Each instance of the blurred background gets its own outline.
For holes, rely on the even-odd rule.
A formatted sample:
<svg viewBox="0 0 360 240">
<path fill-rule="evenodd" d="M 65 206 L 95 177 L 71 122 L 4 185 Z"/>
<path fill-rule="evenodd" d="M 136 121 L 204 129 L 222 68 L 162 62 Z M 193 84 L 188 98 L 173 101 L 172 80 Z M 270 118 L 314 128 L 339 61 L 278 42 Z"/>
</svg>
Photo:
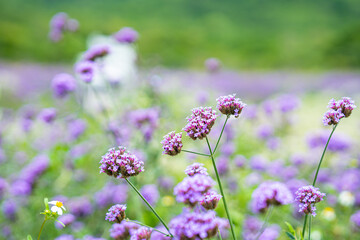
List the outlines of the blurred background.
<svg viewBox="0 0 360 240">
<path fill-rule="evenodd" d="M 213 178 L 211 162 L 197 156 L 183 154 L 177 157 L 163 156 L 160 142 L 165 134 L 174 130 L 179 133 L 185 125 L 192 108 L 200 106 L 216 106 L 216 97 L 234 93 L 248 105 L 239 119 L 230 119 L 217 157 L 233 216 L 239 239 L 253 240 L 266 215 L 253 213 L 250 206 L 253 192 L 262 181 L 273 180 L 285 183 L 292 193 L 305 184 L 309 184 L 331 128 L 322 125 L 321 120 L 330 99 L 350 96 L 358 105 L 360 97 L 360 0 L 251 1 L 129 0 L 61 0 L 13 0 L 0 2 L 0 239 L 24 239 L 28 233 L 35 237 L 42 222 L 43 198 L 62 200 L 68 209 L 65 229 L 53 223 L 49 223 L 43 234 L 43 239 L 55 239 L 65 234 L 73 236 L 64 239 L 110 239 L 109 230 L 113 226 L 104 220 L 107 209 L 115 203 L 128 203 L 127 216 L 153 226 L 160 226 L 156 218 L 124 182 L 99 173 L 99 161 L 110 147 L 124 144 L 144 161 L 146 171 L 133 179 L 135 185 L 144 192 L 167 223 L 182 212 L 185 205 L 176 201 L 173 189 L 185 176 L 183 170 L 194 161 L 204 163 Z M 357 108 L 349 119 L 343 119 L 334 136 L 318 187 L 329 196 L 318 207 L 318 217 L 313 219 L 312 240 L 331 239 L 341 240 L 360 238 L 360 220 L 352 217 L 360 209 L 360 170 L 359 137 L 360 115 Z M 302 226 L 303 216 L 298 214 L 296 204 L 276 208 L 270 220 L 269 235 L 259 240 L 286 239 L 284 221 L 290 222 L 298 231 Z M 98 44 L 107 44 L 112 51 L 96 60 L 91 83 L 85 84 L 76 66 Z M 54 84 L 54 80 L 60 73 L 68 73 L 75 79 L 73 89 L 62 96 Z M 52 35 L 54 15 L 63 11 L 74 25 L 59 35 Z M 132 27 L 139 36 L 128 42 L 114 41 L 114 34 L 125 27 Z M 203 141 L 192 141 L 183 133 L 185 149 L 207 152 Z M 211 144 L 215 144 L 225 118 L 220 116 L 210 135 Z M 226 216 L 221 202 L 216 211 L 221 218 Z M 224 228 L 223 239 L 228 239 Z"/>
</svg>

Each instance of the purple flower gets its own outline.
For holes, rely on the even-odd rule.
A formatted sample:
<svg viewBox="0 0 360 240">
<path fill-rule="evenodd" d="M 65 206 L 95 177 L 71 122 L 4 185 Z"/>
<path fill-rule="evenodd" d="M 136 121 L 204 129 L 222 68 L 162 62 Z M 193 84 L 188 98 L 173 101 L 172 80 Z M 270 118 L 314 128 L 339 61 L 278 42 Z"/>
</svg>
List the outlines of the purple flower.
<svg viewBox="0 0 360 240">
<path fill-rule="evenodd" d="M 260 155 L 254 155 L 250 160 L 250 165 L 251 169 L 260 171 L 264 171 L 267 168 L 268 164 L 268 160 L 262 156 Z"/>
<path fill-rule="evenodd" d="M 163 154 L 168 154 L 166 155 L 174 156 L 180 153 L 183 145 L 182 142 L 182 133 L 178 133 L 176 134 L 174 130 L 163 137 L 163 139 L 161 142 L 162 146 L 163 144 L 163 150 L 164 148 Z"/>
<path fill-rule="evenodd" d="M 171 238 L 166 236 L 163 234 L 159 232 L 155 231 L 153 231 L 151 235 L 151 240 L 171 240 Z M 155 228 L 165 233 L 167 232 L 166 228 L 164 226 L 160 226 Z"/>
<path fill-rule="evenodd" d="M 58 12 L 60 13 L 55 14 L 50 21 L 50 25 L 51 29 L 55 29 L 61 31 L 65 29 L 66 22 L 68 18 L 68 16 L 67 14 L 63 12 Z"/>
<path fill-rule="evenodd" d="M 70 214 L 66 214 L 61 216 L 57 219 L 61 222 L 66 226 L 67 226 L 73 223 L 76 219 L 76 217 L 74 215 Z M 63 225 L 58 222 L 55 222 L 55 227 L 59 229 L 63 229 L 64 228 Z"/>
<path fill-rule="evenodd" d="M 174 240 L 195 239 L 199 240 L 212 238 L 212 237 L 216 236 L 219 228 L 223 228 L 228 227 L 228 223 L 226 220 L 219 218 L 215 216 L 215 212 L 211 211 L 204 212 L 206 213 L 198 212 L 186 212 L 174 218 L 170 222 L 170 226 L 171 230 L 175 237 Z"/>
<path fill-rule="evenodd" d="M 220 61 L 216 58 L 208 58 L 207 60 L 206 58 L 205 65 L 206 69 L 210 72 L 215 72 L 219 70 L 221 66 L 221 65 Z"/>
<path fill-rule="evenodd" d="M 264 240 L 274 240 L 278 239 L 281 230 L 279 226 L 277 225 L 273 225 L 268 227 L 264 230 L 264 232 L 260 235 L 259 239 Z"/>
<path fill-rule="evenodd" d="M 327 107 L 336 111 L 339 110 L 345 117 L 349 117 L 351 115 L 352 111 L 352 110 L 356 108 L 356 106 L 354 102 L 351 98 L 347 97 L 343 97 L 341 100 L 335 101 L 335 99 L 331 99 Z"/>
<path fill-rule="evenodd" d="M 293 199 L 293 196 L 287 187 L 283 183 L 277 182 L 273 182 L 269 181 L 263 183 L 256 189 L 255 190 L 252 195 L 252 208 L 255 213 L 264 212 L 265 212 L 270 205 L 285 205 L 291 203 Z"/>
<path fill-rule="evenodd" d="M 251 105 L 247 106 L 243 111 L 243 114 L 245 118 L 250 120 L 254 120 L 256 119 L 258 115 L 257 108 L 255 105 Z"/>
<path fill-rule="evenodd" d="M 273 136 L 274 132 L 274 130 L 272 126 L 268 125 L 260 125 L 257 129 L 257 130 L 256 134 L 258 138 L 264 140 L 272 136 Z"/>
<path fill-rule="evenodd" d="M 47 123 L 51 123 L 55 120 L 57 112 L 55 108 L 45 108 L 47 109 L 43 109 L 39 114 L 39 120 L 40 118 L 43 122 Z"/>
<path fill-rule="evenodd" d="M 349 136 L 338 133 L 335 133 L 332 137 L 330 142 L 329 143 L 328 147 L 329 151 L 337 152 L 346 151 L 351 147 L 351 139 Z M 328 140 L 329 134 L 327 131 L 322 131 L 320 132 L 312 133 L 307 136 L 307 145 L 311 148 L 315 148 L 319 147 L 323 148 Z"/>
<path fill-rule="evenodd" d="M 204 166 L 204 164 L 198 163 L 193 163 L 193 164 L 187 167 L 185 171 L 185 174 L 189 176 L 194 176 L 196 174 L 208 175 L 207 170 Z"/>
<path fill-rule="evenodd" d="M 160 187 L 167 191 L 173 188 L 174 184 L 174 178 L 169 176 L 160 176 L 158 179 L 158 183 Z"/>
<path fill-rule="evenodd" d="M 10 200 L 7 200 L 3 202 L 2 206 L 2 210 L 5 217 L 9 220 L 15 220 L 17 211 L 18 211 L 18 207 L 15 202 Z"/>
<path fill-rule="evenodd" d="M 140 228 L 133 233 L 130 239 L 131 240 L 149 240 L 152 232 L 152 230 L 146 227 L 142 227 Z"/>
<path fill-rule="evenodd" d="M 218 203 L 222 197 L 221 195 L 214 191 L 208 191 L 208 192 L 204 194 L 204 198 L 200 201 L 200 203 L 204 208 L 208 210 L 212 210 L 216 208 L 218 204 Z"/>
<path fill-rule="evenodd" d="M 159 113 L 160 115 L 159 109 L 155 108 L 148 108 L 146 109 L 141 109 L 134 111 L 130 113 L 130 119 L 131 121 L 135 126 L 137 128 L 143 133 L 144 137 L 147 142 L 151 140 L 154 130 L 158 127 L 159 117 Z"/>
<path fill-rule="evenodd" d="M 326 126 L 331 125 L 337 125 L 341 118 L 345 117 L 345 116 L 340 110 L 336 110 L 330 109 L 324 114 L 323 119 L 323 124 Z"/>
<path fill-rule="evenodd" d="M 68 204 L 69 212 L 70 212 L 77 217 L 82 217 L 90 215 L 93 211 L 93 209 L 92 205 L 90 201 L 87 197 L 79 197 L 69 200 Z"/>
<path fill-rule="evenodd" d="M 66 30 L 70 31 L 71 32 L 76 32 L 78 30 L 79 26 L 79 22 L 75 19 L 68 19 L 66 23 Z"/>
<path fill-rule="evenodd" d="M 54 29 L 50 31 L 48 35 L 48 37 L 51 41 L 55 42 L 59 42 L 63 37 L 63 34 L 61 30 Z"/>
<path fill-rule="evenodd" d="M 289 112 L 295 109 L 299 106 L 300 103 L 298 98 L 296 96 L 287 94 L 278 97 L 277 100 L 279 107 L 280 111 L 281 111 L 284 113 Z"/>
<path fill-rule="evenodd" d="M 138 32 L 133 29 L 129 27 L 124 27 L 114 34 L 114 38 L 118 41 L 122 43 L 133 43 L 137 41 L 139 37 L 139 36 Z"/>
<path fill-rule="evenodd" d="M 235 98 L 235 94 L 232 95 L 222 96 L 216 99 L 217 103 L 217 107 L 221 113 L 222 113 L 225 115 L 234 115 L 236 119 L 237 118 L 238 118 L 240 113 L 241 113 L 243 108 L 246 106 L 239 98 Z"/>
<path fill-rule="evenodd" d="M 11 193 L 15 196 L 26 196 L 30 195 L 32 191 L 32 187 L 31 184 L 26 181 L 22 180 L 16 180 L 11 184 L 11 188 L 10 189 Z"/>
<path fill-rule="evenodd" d="M 316 216 L 316 209 L 315 204 L 322 201 L 325 194 L 320 192 L 319 189 L 309 185 L 310 186 L 306 186 L 299 188 L 297 192 L 295 193 L 296 195 L 295 201 L 299 203 L 299 212 L 302 212 L 306 214 L 311 214 L 312 216 Z"/>
<path fill-rule="evenodd" d="M 198 139 L 202 139 L 207 136 L 210 132 L 211 129 L 215 122 L 217 116 L 216 115 L 214 110 L 210 107 L 197 107 L 199 108 L 194 108 L 192 111 L 192 115 L 188 117 L 187 118 L 187 124 L 183 129 L 187 134 L 188 136 L 194 140 Z"/>
<path fill-rule="evenodd" d="M 349 191 L 354 192 L 360 189 L 360 169 L 356 168 L 349 168 L 342 172 L 337 176 L 334 178 L 333 183 L 335 187 L 339 192 L 344 191 Z"/>
<path fill-rule="evenodd" d="M 83 59 L 86 61 L 94 61 L 99 58 L 101 58 L 109 54 L 110 52 L 110 48 L 108 45 L 98 44 L 99 45 L 95 45 L 88 49 L 84 54 Z"/>
<path fill-rule="evenodd" d="M 125 218 L 126 216 L 125 212 L 126 208 L 126 205 L 124 205 L 116 204 L 110 208 L 106 214 L 105 220 L 107 220 L 111 222 L 121 223 Z"/>
<path fill-rule="evenodd" d="M 1 199 L 5 193 L 7 188 L 7 181 L 5 179 L 1 178 L 0 179 L 0 201 Z"/>
<path fill-rule="evenodd" d="M 351 216 L 350 220 L 357 226 L 355 227 L 360 227 L 360 211 L 358 211 L 352 215 Z"/>
<path fill-rule="evenodd" d="M 200 174 L 196 174 L 193 176 L 184 178 L 183 181 L 178 184 L 174 189 L 174 195 L 176 195 L 176 199 L 178 202 L 182 202 L 186 204 L 190 205 L 190 207 L 193 207 L 199 202 L 203 199 L 203 194 L 210 190 L 211 188 L 215 183 L 212 179 L 212 178 L 206 175 Z"/>
<path fill-rule="evenodd" d="M 127 198 L 127 185 L 123 184 L 117 185 L 110 183 L 106 185 L 101 190 L 95 193 L 94 198 L 96 204 L 101 208 L 102 208 L 111 204 L 121 203 L 125 203 Z"/>
<path fill-rule="evenodd" d="M 55 96 L 61 98 L 65 97 L 68 93 L 73 92 L 76 88 L 76 81 L 72 75 L 65 73 L 60 73 L 62 74 L 58 74 L 53 78 L 52 83 L 52 88 Z"/>
<path fill-rule="evenodd" d="M 234 159 L 235 166 L 239 168 L 245 167 L 243 166 L 246 164 L 247 160 L 245 156 L 241 155 L 237 155 Z"/>
<path fill-rule="evenodd" d="M 144 171 L 144 162 L 140 160 L 134 155 L 128 152 L 125 147 L 119 146 L 118 149 L 113 148 L 109 149 L 107 153 L 102 157 L 100 169 L 100 173 L 105 173 L 116 178 L 125 178 L 138 175 L 139 173 Z"/>
<path fill-rule="evenodd" d="M 116 223 L 112 225 L 111 229 L 109 230 L 110 234 L 110 236 L 116 240 L 123 240 L 128 239 L 129 236 L 139 228 L 139 225 L 135 223 L 132 222 L 122 221 L 120 224 Z"/>
<path fill-rule="evenodd" d="M 56 240 L 75 240 L 75 238 L 71 235 L 65 234 L 60 236 L 56 238 L 54 239 Z"/>
<path fill-rule="evenodd" d="M 78 62 L 75 66 L 75 71 L 85 83 L 90 83 L 93 79 L 95 70 L 95 66 L 94 62 L 90 61 L 80 61 L 82 62 Z"/>
<path fill-rule="evenodd" d="M 87 127 L 87 123 L 84 120 L 80 119 L 76 119 L 71 121 L 68 123 L 68 129 L 70 134 L 70 138 L 73 140 L 74 140 L 80 137 L 85 131 Z"/>
<path fill-rule="evenodd" d="M 159 192 L 156 185 L 152 184 L 147 184 L 149 185 L 144 185 L 140 190 L 140 192 L 143 196 L 151 205 L 155 204 L 158 200 L 160 196 Z"/>
</svg>

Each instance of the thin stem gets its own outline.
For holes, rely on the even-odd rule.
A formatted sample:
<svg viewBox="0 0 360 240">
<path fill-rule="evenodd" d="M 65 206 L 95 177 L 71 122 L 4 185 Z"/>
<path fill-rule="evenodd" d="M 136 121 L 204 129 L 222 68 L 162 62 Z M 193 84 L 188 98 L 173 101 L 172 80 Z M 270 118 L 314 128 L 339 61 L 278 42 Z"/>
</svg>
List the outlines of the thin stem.
<svg viewBox="0 0 360 240">
<path fill-rule="evenodd" d="M 173 238 L 173 236 L 168 227 L 166 224 L 158 214 L 153 208 L 150 204 L 142 195 L 136 187 L 126 178 L 125 179 L 127 182 L 135 191 L 143 200 L 148 206 L 155 215 L 160 221 L 166 229 L 168 232 L 171 238 Z"/>
<path fill-rule="evenodd" d="M 203 156 L 210 157 L 210 155 L 206 154 L 204 154 L 200 153 L 187 150 L 182 149 L 181 151 L 194 154 Z"/>
<path fill-rule="evenodd" d="M 218 232 L 219 240 L 222 240 L 220 229 L 218 229 Z"/>
<path fill-rule="evenodd" d="M 270 208 L 269 208 L 265 218 L 265 220 L 256 238 L 256 240 L 260 239 L 259 238 L 265 230 L 267 226 L 267 224 L 269 220 L 273 210 L 273 205 L 271 205 Z"/>
<path fill-rule="evenodd" d="M 228 120 L 230 116 L 231 115 L 227 115 L 226 119 L 224 123 L 223 127 L 217 142 L 214 151 L 213 149 L 213 153 L 214 155 L 216 151 L 218 146 L 224 130 Z"/>
<path fill-rule="evenodd" d="M 38 239 L 39 240 L 41 235 L 41 233 L 44 227 L 45 223 L 47 220 L 46 218 L 45 218 L 42 224 L 39 232 L 37 240 Z"/>
<path fill-rule="evenodd" d="M 305 216 L 303 227 L 302 234 L 302 238 L 304 238 L 306 229 L 306 226 L 308 215 L 307 213 Z"/>
<path fill-rule="evenodd" d="M 233 239 L 236 240 L 235 232 L 231 218 L 228 208 L 224 192 L 222 186 L 221 182 L 216 165 L 211 148 L 208 138 L 206 136 L 206 141 L 210 152 L 213 166 L 216 176 L 218 184 L 222 197 L 223 202 L 227 216 L 227 217 L 229 221 L 230 226 Z"/>
<path fill-rule="evenodd" d="M 312 216 L 310 216 L 309 219 L 309 224 L 308 235 L 308 237 L 309 235 L 308 240 L 311 240 L 311 224 Z"/>
<path fill-rule="evenodd" d="M 338 124 L 336 124 L 333 128 L 333 129 L 328 139 L 324 149 L 319 163 L 317 169 L 314 179 L 313 184 L 313 186 L 315 186 L 318 174 L 319 171 L 324 157 L 326 151 L 331 138 Z"/>
<path fill-rule="evenodd" d="M 129 220 L 131 219 L 126 219 L 126 221 L 135 223 L 142 226 L 146 227 L 152 230 L 160 233 L 166 236 L 170 237 L 170 234 L 165 233 L 155 228 L 149 226 L 137 221 Z"/>
</svg>

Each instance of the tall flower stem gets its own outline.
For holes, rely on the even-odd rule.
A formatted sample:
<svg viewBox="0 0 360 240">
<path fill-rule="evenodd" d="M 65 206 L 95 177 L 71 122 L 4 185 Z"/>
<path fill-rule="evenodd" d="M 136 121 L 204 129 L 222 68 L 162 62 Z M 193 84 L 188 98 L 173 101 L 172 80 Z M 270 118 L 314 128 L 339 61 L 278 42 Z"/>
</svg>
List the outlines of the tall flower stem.
<svg viewBox="0 0 360 240">
<path fill-rule="evenodd" d="M 216 176 L 218 184 L 222 197 L 223 202 L 227 216 L 230 226 L 233 239 L 236 240 L 236 237 L 234 228 L 229 211 L 227 204 L 226 199 L 221 182 L 218 171 L 216 165 L 214 157 L 212 151 L 208 138 L 206 136 L 206 141 L 210 152 L 211 156 L 210 155 L 212 162 L 213 166 Z"/>
<path fill-rule="evenodd" d="M 311 240 L 311 222 L 312 218 L 311 215 L 309 219 L 309 223 L 308 236 L 308 240 Z"/>
<path fill-rule="evenodd" d="M 269 208 L 265 218 L 265 220 L 256 238 L 256 240 L 258 240 L 262 234 L 265 230 L 267 226 L 269 220 L 273 210 L 273 206 L 272 204 Z"/>
<path fill-rule="evenodd" d="M 335 125 L 334 126 L 330 134 L 324 149 L 318 165 L 312 185 L 315 187 L 315 186 L 317 179 L 320 168 L 328 146 L 332 136 L 339 123 Z M 302 236 L 303 238 L 305 235 L 306 226 L 308 215 L 308 214 L 305 215 L 304 223 L 303 227 Z M 309 221 L 309 225 L 311 224 L 311 221 Z M 311 226 L 309 226 L 309 228 L 310 230 Z"/>
<path fill-rule="evenodd" d="M 46 218 L 45 218 L 42 224 L 39 232 L 37 240 L 38 239 L 39 240 L 43 229 L 45 224 L 47 220 Z"/>
<path fill-rule="evenodd" d="M 129 220 L 131 219 L 126 219 L 126 221 L 134 223 L 148 228 L 152 230 L 153 231 L 154 231 L 158 232 L 166 236 L 170 237 L 170 234 L 165 233 L 155 228 L 149 226 L 137 221 Z"/>
<path fill-rule="evenodd" d="M 326 151 L 331 138 L 338 124 L 336 124 L 333 128 L 333 129 L 328 139 L 324 149 L 319 163 L 317 169 L 313 182 L 313 186 L 315 187 L 316 182 L 318 174 L 319 171 L 324 157 Z"/>
<path fill-rule="evenodd" d="M 167 225 L 155 210 L 151 205 L 142 195 L 138 189 L 126 178 L 125 179 L 127 182 L 134 190 L 143 200 L 148 206 L 154 214 L 156 216 L 166 229 L 169 234 L 172 239 L 173 237 L 173 236 L 169 229 Z"/>
<path fill-rule="evenodd" d="M 215 147 L 213 151 L 213 153 L 214 155 L 216 151 L 222 136 L 224 130 L 228 120 L 230 116 L 231 115 L 227 115 L 226 119 L 222 128 L 222 130 L 219 137 Z"/>
<path fill-rule="evenodd" d="M 187 150 L 182 149 L 181 151 L 194 154 L 203 156 L 207 157 L 211 157 L 209 156 L 211 155 L 205 154 L 200 153 Z"/>
</svg>

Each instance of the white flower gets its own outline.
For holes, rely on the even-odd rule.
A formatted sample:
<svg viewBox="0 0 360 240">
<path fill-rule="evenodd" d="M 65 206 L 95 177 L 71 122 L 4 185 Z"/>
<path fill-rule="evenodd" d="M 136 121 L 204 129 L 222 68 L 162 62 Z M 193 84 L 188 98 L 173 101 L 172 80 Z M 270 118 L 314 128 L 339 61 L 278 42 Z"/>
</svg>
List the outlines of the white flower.
<svg viewBox="0 0 360 240">
<path fill-rule="evenodd" d="M 355 201 L 355 197 L 351 192 L 347 191 L 342 191 L 339 196 L 339 200 L 338 200 L 340 204 L 346 207 L 350 207 L 354 205 Z"/>
<path fill-rule="evenodd" d="M 62 215 L 63 214 L 63 210 L 66 211 L 65 207 L 64 207 L 62 202 L 58 201 L 50 201 L 49 204 L 53 205 L 55 205 L 51 207 L 51 211 L 57 213 L 58 215 Z"/>
</svg>

